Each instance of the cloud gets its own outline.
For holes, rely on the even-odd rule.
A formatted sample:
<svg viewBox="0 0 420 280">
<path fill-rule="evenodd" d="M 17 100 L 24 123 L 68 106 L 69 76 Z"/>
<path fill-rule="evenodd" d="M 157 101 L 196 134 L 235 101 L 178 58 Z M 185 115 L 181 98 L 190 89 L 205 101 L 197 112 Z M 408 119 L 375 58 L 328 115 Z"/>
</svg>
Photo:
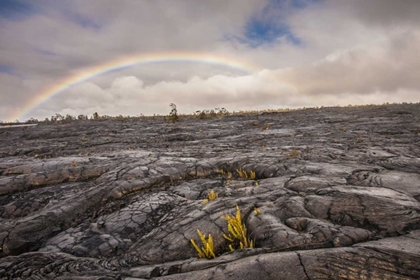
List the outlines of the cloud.
<svg viewBox="0 0 420 280">
<path fill-rule="evenodd" d="M 167 114 L 169 103 L 176 103 L 179 107 L 180 112 L 191 113 L 197 110 L 208 109 L 213 109 L 217 107 L 225 107 L 230 110 L 237 110 L 255 107 L 255 105 L 266 107 L 273 106 L 273 97 L 278 101 L 277 107 L 291 94 L 289 87 L 275 81 L 268 69 L 252 75 L 234 77 L 218 75 L 205 79 L 196 76 L 185 82 L 175 81 L 164 81 L 151 85 L 145 86 L 141 80 L 133 76 L 119 77 L 114 80 L 110 87 L 103 89 L 92 83 L 83 83 L 72 88 L 57 100 L 52 100 L 46 111 L 41 108 L 32 113 L 39 118 L 49 117 L 45 113 L 52 113 L 54 109 L 61 114 L 65 112 L 78 110 L 79 114 L 92 114 L 94 110 L 102 114 L 111 115 L 128 114 L 132 115 L 147 114 Z"/>
<path fill-rule="evenodd" d="M 306 94 L 334 94 L 338 95 L 350 92 L 362 94 L 368 94 L 376 91 L 385 92 L 394 92 L 400 89 L 415 90 L 420 91 L 420 59 L 417 54 L 420 52 L 420 33 L 414 32 L 395 37 L 382 48 L 374 48 L 370 50 L 362 49 L 348 50 L 340 53 L 327 56 L 326 59 L 317 63 L 311 67 L 298 67 L 293 69 L 277 71 L 279 79 L 294 85 L 299 92 Z"/>
<path fill-rule="evenodd" d="M 417 26 L 420 22 L 419 14 L 420 12 L 420 2 L 416 0 L 402 0 L 398 1 L 390 0 L 371 0 L 367 1 L 361 0 L 347 1 L 340 1 L 328 0 L 330 5 L 335 8 L 346 10 L 352 18 L 359 20 L 368 25 L 375 25 L 386 28 L 393 27 L 398 27 Z"/>
<path fill-rule="evenodd" d="M 195 63 L 163 63 L 137 66 L 97 77 L 69 89 L 37 108 L 26 117 L 47 117 L 56 113 L 91 114 L 96 111 L 108 115 L 168 113 L 170 102 L 176 103 L 181 111 L 190 113 L 196 110 L 225 107 L 230 110 L 332 105 L 353 103 L 414 102 L 420 101 L 420 85 L 418 81 L 420 65 L 420 18 L 420 0 L 371 0 L 367 1 L 321 0 L 263 0 L 201 1 L 190 0 L 156 1 L 105 0 L 95 1 L 76 0 L 72 1 L 38 0 L 36 4 L 27 0 L 21 0 L 25 8 L 0 6 L 6 12 L 13 10 L 14 18 L 0 17 L 0 119 L 6 119 L 20 111 L 26 101 L 82 68 L 101 64 L 129 54 L 178 51 L 205 52 L 215 55 L 230 56 L 261 67 L 259 71 L 248 76 L 225 67 Z"/>
</svg>

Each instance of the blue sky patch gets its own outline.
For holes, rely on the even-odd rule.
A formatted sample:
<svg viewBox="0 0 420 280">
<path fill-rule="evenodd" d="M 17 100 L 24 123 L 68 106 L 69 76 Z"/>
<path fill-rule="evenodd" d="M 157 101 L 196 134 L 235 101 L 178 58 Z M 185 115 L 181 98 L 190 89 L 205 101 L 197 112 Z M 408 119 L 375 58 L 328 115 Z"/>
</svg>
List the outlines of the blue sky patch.
<svg viewBox="0 0 420 280">
<path fill-rule="evenodd" d="M 36 10 L 34 6 L 27 1 L 13 0 L 0 0 L 0 17 L 5 18 L 9 20 L 19 20 L 25 17 L 35 14 Z"/>
<path fill-rule="evenodd" d="M 295 0 L 293 1 L 293 5 L 295 8 L 299 8 L 301 9 L 305 8 L 309 5 L 320 2 L 325 1 L 323 0 Z"/>
<path fill-rule="evenodd" d="M 273 42 L 279 38 L 283 37 L 289 42 L 295 45 L 301 45 L 301 40 L 297 36 L 292 33 L 289 27 L 285 24 L 274 22 L 270 20 L 269 21 L 253 18 L 245 25 L 245 37 L 251 46 L 256 47 L 262 44 L 269 43 Z"/>
<path fill-rule="evenodd" d="M 264 44 L 272 44 L 281 39 L 281 42 L 286 42 L 298 46 L 302 45 L 302 40 L 295 34 L 293 32 L 287 22 L 287 18 L 288 14 L 292 13 L 299 9 L 304 9 L 312 3 L 323 0 L 270 0 L 263 10 L 251 17 L 244 26 L 244 30 L 243 35 L 239 42 L 246 44 L 254 48 Z"/>
<path fill-rule="evenodd" d="M 279 5 L 284 6 L 289 5 L 294 8 L 300 9 L 304 9 L 305 8 L 309 5 L 314 3 L 322 1 L 323 0 L 270 0 L 270 4 L 268 5 Z"/>
<path fill-rule="evenodd" d="M 4 64 L 0 64 L 0 73 L 5 73 L 9 75 L 16 76 L 18 76 L 15 72 L 12 67 L 9 66 Z"/>
</svg>

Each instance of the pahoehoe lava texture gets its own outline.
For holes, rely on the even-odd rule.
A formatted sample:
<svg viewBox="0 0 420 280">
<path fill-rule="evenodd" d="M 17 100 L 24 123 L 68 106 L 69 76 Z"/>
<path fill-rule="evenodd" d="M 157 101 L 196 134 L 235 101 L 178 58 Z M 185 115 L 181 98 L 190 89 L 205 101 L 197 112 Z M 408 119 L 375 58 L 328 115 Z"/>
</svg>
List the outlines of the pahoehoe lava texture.
<svg viewBox="0 0 420 280">
<path fill-rule="evenodd" d="M 420 279 L 420 104 L 400 104 L 385 106 L 309 109 L 289 112 L 236 115 L 201 120 L 185 117 L 175 124 L 164 122 L 161 117 L 115 120 L 93 120 L 0 129 L 0 279 L 333 279 Z M 221 216 L 235 213 L 237 204 L 241 210 L 242 218 L 256 247 L 229 252 L 225 237 L 227 222 Z M 189 239 L 198 240 L 197 229 L 214 237 L 215 260 L 199 259 Z M 256 172 L 256 179 L 240 178 L 237 169 Z M 203 203 L 211 189 L 220 195 L 216 200 Z"/>
</svg>

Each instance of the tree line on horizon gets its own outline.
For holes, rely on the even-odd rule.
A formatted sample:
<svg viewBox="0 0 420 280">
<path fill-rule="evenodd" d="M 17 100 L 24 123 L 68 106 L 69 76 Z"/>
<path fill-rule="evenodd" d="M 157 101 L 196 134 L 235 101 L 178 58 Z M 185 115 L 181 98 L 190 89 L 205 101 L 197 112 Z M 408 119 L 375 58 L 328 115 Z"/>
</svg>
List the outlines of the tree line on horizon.
<svg viewBox="0 0 420 280">
<path fill-rule="evenodd" d="M 155 114 L 150 116 L 141 114 L 136 116 L 125 116 L 121 115 L 115 116 L 103 115 L 99 115 L 98 112 L 94 112 L 91 116 L 81 114 L 77 116 L 73 116 L 69 114 L 63 115 L 57 113 L 49 118 L 45 118 L 44 120 L 39 120 L 35 118 L 31 118 L 25 121 L 21 122 L 18 119 L 13 122 L 4 122 L 0 119 L 0 124 L 27 124 L 50 123 L 66 123 L 76 121 L 115 119 L 116 120 L 121 120 L 133 118 L 163 118 L 164 121 L 175 122 L 179 122 L 179 116 L 188 117 L 194 117 L 200 119 L 212 118 L 219 116 L 226 116 L 231 114 L 235 115 L 239 114 L 252 114 L 266 112 L 286 112 L 311 109 L 318 109 L 340 107 L 361 107 L 384 106 L 402 104 L 402 105 L 413 104 L 420 104 L 420 102 L 416 103 L 411 102 L 393 103 L 386 102 L 382 104 L 376 104 L 354 105 L 350 104 L 346 106 L 342 106 L 338 105 L 334 106 L 307 107 L 290 109 L 292 108 L 271 109 L 261 110 L 243 110 L 230 112 L 224 108 L 217 108 L 209 110 L 198 110 L 190 114 L 178 114 L 176 105 L 173 103 L 170 104 L 171 110 L 168 115 Z"/>
</svg>

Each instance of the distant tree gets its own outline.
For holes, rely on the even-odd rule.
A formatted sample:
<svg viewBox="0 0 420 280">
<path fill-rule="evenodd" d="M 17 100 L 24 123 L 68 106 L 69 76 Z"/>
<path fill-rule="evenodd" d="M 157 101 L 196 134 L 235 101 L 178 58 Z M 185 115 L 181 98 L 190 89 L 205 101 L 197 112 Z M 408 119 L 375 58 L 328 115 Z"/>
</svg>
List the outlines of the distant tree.
<svg viewBox="0 0 420 280">
<path fill-rule="evenodd" d="M 81 114 L 82 115 L 78 115 L 77 119 L 80 120 L 86 120 L 89 118 L 85 115 Z"/>
<path fill-rule="evenodd" d="M 76 117 L 73 116 L 69 114 L 66 114 L 65 118 L 63 119 L 67 122 L 70 122 L 76 120 Z"/>
<path fill-rule="evenodd" d="M 93 119 L 99 119 L 99 115 L 96 111 L 93 115 Z"/>
<path fill-rule="evenodd" d="M 169 118 L 168 116 L 169 121 L 175 123 L 175 122 L 179 122 L 179 117 L 177 111 L 176 105 L 174 103 L 170 103 L 169 107 L 170 106 L 172 108 L 170 113 L 169 114 Z"/>
<path fill-rule="evenodd" d="M 37 120 L 39 119 L 31 118 L 24 123 L 26 123 L 31 124 L 40 122 Z"/>
<path fill-rule="evenodd" d="M 60 114 L 57 113 L 56 115 L 56 119 L 57 121 L 61 121 L 64 120 L 65 117 Z"/>
<path fill-rule="evenodd" d="M 212 109 L 209 113 L 209 117 L 212 117 L 213 118 L 217 116 L 216 112 L 213 110 Z"/>
</svg>

